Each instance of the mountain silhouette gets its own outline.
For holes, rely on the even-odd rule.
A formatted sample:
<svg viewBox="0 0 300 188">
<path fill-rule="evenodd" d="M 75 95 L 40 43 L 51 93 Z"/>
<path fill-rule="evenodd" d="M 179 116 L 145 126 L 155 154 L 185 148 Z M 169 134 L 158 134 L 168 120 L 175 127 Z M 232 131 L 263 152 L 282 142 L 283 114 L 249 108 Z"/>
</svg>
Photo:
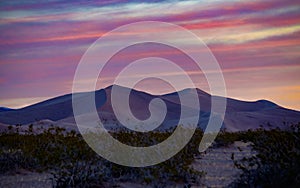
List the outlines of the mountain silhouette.
<svg viewBox="0 0 300 188">
<path fill-rule="evenodd" d="M 226 112 L 222 128 L 234 132 L 260 128 L 269 129 L 278 127 L 283 129 L 288 128 L 289 125 L 300 122 L 300 112 L 284 108 L 272 102 L 265 100 L 261 100 L 250 102 L 227 98 Z M 33 105 L 18 109 L 11 109 L 1 108 L 0 113 L 0 123 L 2 127 L 5 125 L 13 125 L 20 124 L 25 126 L 31 124 L 37 125 L 42 124 L 46 126 L 51 124 L 69 128 L 76 128 L 76 124 L 73 116 L 72 99 L 72 94 L 62 95 Z M 153 95 L 145 92 L 132 89 L 130 93 L 129 102 L 130 109 L 132 113 L 137 119 L 144 120 L 150 117 L 150 112 L 148 108 L 150 101 L 155 98 L 160 98 L 165 102 L 167 109 L 167 113 L 163 124 L 158 129 L 168 129 L 177 126 L 180 116 L 182 106 L 180 102 L 179 93 L 188 98 L 192 94 L 188 88 L 181 91 L 162 95 Z M 99 116 L 106 128 L 113 129 L 122 128 L 122 126 L 115 116 L 111 102 L 111 94 L 112 86 L 95 91 L 95 102 L 97 111 Z M 204 130 L 206 126 L 210 115 L 212 97 L 223 99 L 219 96 L 213 96 L 199 89 L 196 89 L 200 105 L 200 113 L 198 126 Z M 87 96 L 91 92 L 77 93 L 73 97 L 78 97 L 80 102 L 80 98 Z M 120 91 L 131 90 L 128 88 L 115 85 L 115 87 L 119 87 Z M 192 111 L 197 110 L 189 107 L 184 107 Z M 90 113 L 82 114 L 88 118 Z"/>
</svg>

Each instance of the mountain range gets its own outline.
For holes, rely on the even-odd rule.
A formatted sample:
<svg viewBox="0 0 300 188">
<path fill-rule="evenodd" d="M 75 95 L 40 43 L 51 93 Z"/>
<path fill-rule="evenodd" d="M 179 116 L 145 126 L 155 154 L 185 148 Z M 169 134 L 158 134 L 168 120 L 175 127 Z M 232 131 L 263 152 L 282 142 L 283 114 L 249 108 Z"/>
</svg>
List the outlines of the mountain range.
<svg viewBox="0 0 300 188">
<path fill-rule="evenodd" d="M 244 131 L 250 129 L 256 129 L 261 128 L 268 129 L 277 128 L 286 129 L 291 125 L 300 122 L 300 112 L 293 110 L 284 108 L 272 102 L 265 100 L 260 100 L 252 102 L 238 100 L 227 97 L 227 102 L 226 111 L 222 128 L 229 132 Z M 33 123 L 35 127 L 40 126 L 47 127 L 51 125 L 55 125 L 69 129 L 77 129 L 73 114 L 72 103 L 72 94 L 62 95 L 33 105 L 18 109 L 10 109 L 3 107 L 0 108 L 0 129 L 3 130 L 9 125 L 21 124 L 23 128 Z M 180 117 L 181 107 L 178 92 L 187 97 L 191 94 L 191 89 L 185 89 L 181 91 L 162 95 L 153 95 L 145 92 L 131 89 L 129 104 L 132 112 L 135 117 L 142 120 L 147 119 L 150 115 L 148 107 L 151 100 L 155 98 L 160 98 L 165 102 L 167 109 L 167 113 L 164 122 L 158 129 L 168 129 L 176 126 Z M 95 102 L 98 114 L 107 129 L 113 129 L 124 128 L 114 115 L 111 102 L 111 94 L 112 86 L 95 91 Z M 206 126 L 210 115 L 211 103 L 212 97 L 223 98 L 219 96 L 213 96 L 199 89 L 196 88 L 201 109 L 198 126 L 204 130 Z M 121 87 L 121 90 L 129 90 L 129 88 L 117 86 L 115 87 Z M 74 94 L 84 98 L 84 93 L 79 94 Z M 88 120 L 89 114 L 84 114 Z"/>
</svg>

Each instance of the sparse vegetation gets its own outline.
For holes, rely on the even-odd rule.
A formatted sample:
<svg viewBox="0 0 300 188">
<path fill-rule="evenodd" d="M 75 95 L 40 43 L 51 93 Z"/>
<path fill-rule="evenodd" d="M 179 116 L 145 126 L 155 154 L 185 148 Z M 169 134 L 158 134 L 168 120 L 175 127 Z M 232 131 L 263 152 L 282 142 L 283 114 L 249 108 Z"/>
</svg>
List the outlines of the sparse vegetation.
<svg viewBox="0 0 300 188">
<path fill-rule="evenodd" d="M 235 166 L 243 171 L 239 179 L 232 184 L 232 187 L 300 187 L 300 122 L 299 124 L 292 126 L 290 130 L 284 130 L 275 129 L 267 131 L 267 130 L 260 129 L 256 131 L 249 131 L 242 134 L 242 138 L 253 143 L 252 148 L 257 154 L 257 155 L 237 161 L 235 161 Z"/>
<path fill-rule="evenodd" d="M 190 185 L 201 185 L 201 178 L 205 172 L 197 172 L 191 168 L 191 164 L 198 153 L 198 147 L 203 134 L 201 130 L 196 130 L 195 134 L 187 146 L 171 159 L 157 165 L 143 168 L 133 168 L 121 166 L 110 162 L 100 157 L 86 144 L 81 135 L 73 131 L 68 132 L 64 129 L 57 127 L 52 127 L 38 134 L 35 135 L 31 125 L 26 132 L 19 133 L 20 125 L 10 127 L 8 131 L 0 135 L 0 174 L 14 173 L 19 169 L 25 169 L 38 172 L 47 172 L 52 174 L 53 187 L 95 187 L 116 186 L 121 182 L 133 182 L 154 187 L 163 187 L 178 184 L 189 186 Z M 221 132 L 218 136 L 215 141 L 214 147 L 226 147 L 237 141 L 251 142 L 252 148 L 257 155 L 239 160 L 235 160 L 233 154 L 232 158 L 236 167 L 242 170 L 241 176 L 229 186 L 232 187 L 280 187 L 288 185 L 290 187 L 299 187 L 300 183 L 300 123 L 285 131 L 277 129 L 267 131 L 262 129 L 251 131 L 233 133 L 225 132 Z M 172 130 L 165 132 L 159 132 L 139 133 L 127 131 L 112 132 L 111 135 L 120 141 L 126 144 L 136 146 L 149 146 L 160 142 L 166 139 L 172 132 Z"/>
<path fill-rule="evenodd" d="M 65 129 L 57 127 L 52 127 L 38 134 L 34 134 L 33 130 L 31 125 L 26 132 L 21 133 L 15 128 L 10 128 L 10 130 L 0 135 L 0 146 L 1 150 L 0 157 L 0 174 L 14 173 L 18 169 L 25 169 L 40 172 L 48 172 L 52 174 L 53 187 L 93 187 L 98 186 L 103 187 L 103 184 L 113 186 L 118 182 L 127 181 L 132 181 L 143 184 L 148 184 L 155 187 L 161 187 L 178 183 L 189 185 L 199 185 L 202 173 L 192 170 L 190 165 L 198 151 L 198 144 L 202 136 L 202 132 L 198 129 L 188 145 L 174 157 L 169 160 L 157 165 L 143 168 L 134 168 L 121 166 L 110 162 L 100 157 L 86 144 L 81 135 L 74 131 L 68 132 Z M 129 132 L 122 131 L 120 132 L 111 133 L 114 137 L 127 144 L 142 145 L 146 142 L 146 145 L 152 145 L 167 138 L 172 133 L 166 132 L 154 132 L 145 134 L 141 133 L 135 134 Z"/>
</svg>

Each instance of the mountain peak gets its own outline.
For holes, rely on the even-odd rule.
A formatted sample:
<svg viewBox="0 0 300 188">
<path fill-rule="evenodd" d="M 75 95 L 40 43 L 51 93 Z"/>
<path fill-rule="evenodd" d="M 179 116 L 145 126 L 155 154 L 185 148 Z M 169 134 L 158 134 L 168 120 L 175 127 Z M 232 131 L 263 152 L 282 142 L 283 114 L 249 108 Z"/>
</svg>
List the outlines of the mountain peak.
<svg viewBox="0 0 300 188">
<path fill-rule="evenodd" d="M 258 100 L 254 102 L 261 104 L 265 107 L 277 107 L 278 105 L 270 101 L 264 99 L 260 99 L 262 100 Z"/>
<path fill-rule="evenodd" d="M 239 131 L 259 128 L 259 125 L 268 123 L 280 127 L 285 127 L 282 122 L 296 123 L 300 121 L 300 112 L 295 111 L 283 108 L 268 100 L 260 100 L 250 102 L 227 98 L 227 106 L 224 126 L 230 131 Z M 62 125 L 75 125 L 74 121 L 72 103 L 72 94 L 62 95 L 21 109 L 12 110 L 4 107 L 0 107 L 0 123 L 9 124 L 22 124 L 24 125 L 41 120 L 48 119 Z M 164 125 L 169 126 L 175 126 L 178 122 L 181 112 L 181 105 L 179 95 L 180 92 L 189 99 L 191 96 L 191 91 L 196 89 L 201 107 L 199 126 L 203 129 L 209 120 L 211 107 L 211 95 L 197 88 L 189 88 L 176 92 L 171 93 L 164 95 L 154 95 L 133 89 L 131 93 L 131 109 L 133 114 L 142 119 L 147 118 L 149 114 L 148 107 L 151 100 L 155 98 L 161 98 L 165 103 L 168 109 L 168 112 L 164 121 Z M 98 113 L 106 119 L 110 119 L 112 127 L 115 126 L 113 117 L 114 117 L 111 104 L 107 98 L 109 95 L 113 86 L 122 88 L 122 90 L 131 90 L 130 88 L 118 85 L 112 85 L 95 92 L 95 102 Z M 79 101 L 81 97 L 85 97 L 85 92 L 78 95 Z M 85 114 L 88 118 L 89 113 Z M 223 96 L 216 96 L 221 98 Z"/>
</svg>

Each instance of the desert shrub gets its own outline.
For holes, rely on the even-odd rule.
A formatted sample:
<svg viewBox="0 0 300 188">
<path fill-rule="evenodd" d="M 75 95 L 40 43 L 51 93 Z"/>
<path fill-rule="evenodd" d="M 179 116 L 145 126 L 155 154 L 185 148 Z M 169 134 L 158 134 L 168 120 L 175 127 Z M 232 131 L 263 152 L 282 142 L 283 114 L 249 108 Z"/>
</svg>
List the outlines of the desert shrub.
<svg viewBox="0 0 300 188">
<path fill-rule="evenodd" d="M 236 141 L 244 140 L 243 133 L 241 132 L 229 132 L 221 131 L 216 138 L 214 142 L 214 146 L 217 147 L 221 147 L 228 146 L 232 144 Z"/>
<path fill-rule="evenodd" d="M 90 161 L 83 160 L 79 160 L 74 163 L 70 163 L 66 162 L 63 163 L 59 166 L 53 168 L 51 174 L 54 176 L 52 177 L 53 183 L 53 187 L 90 187 L 101 186 L 102 184 L 102 175 L 103 171 L 102 169 L 102 165 L 97 162 L 97 160 L 88 160 Z"/>
<path fill-rule="evenodd" d="M 237 187 L 243 186 L 250 187 L 300 187 L 300 124 L 292 126 L 291 130 L 282 130 L 276 129 L 268 131 L 261 129 L 257 131 L 250 131 L 244 134 L 247 139 L 253 143 L 252 148 L 258 154 L 249 158 L 245 158 L 239 161 L 235 161 L 236 166 L 243 171 L 242 175 L 240 177 L 232 186 Z"/>
<path fill-rule="evenodd" d="M 14 173 L 19 169 L 33 169 L 36 167 L 37 163 L 37 161 L 25 155 L 24 154 L 20 149 L 10 149 L 6 150 L 2 150 L 0 153 L 0 174 L 3 174 Z"/>
<path fill-rule="evenodd" d="M 168 160 L 154 166 L 139 168 L 126 167 L 119 165 L 111 163 L 108 164 L 108 168 L 110 169 L 111 177 L 103 176 L 103 178 L 107 181 L 113 177 L 113 179 L 117 179 L 119 181 L 132 181 L 136 182 L 149 184 L 156 187 L 163 187 L 167 185 L 178 183 L 200 185 L 201 179 L 203 172 L 198 172 L 193 170 L 190 166 L 194 159 L 194 156 L 198 154 L 198 145 L 202 137 L 202 131 L 196 130 L 195 134 L 187 146 L 186 146 L 178 153 L 174 156 Z M 124 143 L 129 145 L 140 146 L 147 146 L 155 144 L 160 142 L 166 139 L 170 136 L 171 132 L 159 132 L 139 133 L 135 133 L 123 131 L 111 133 L 113 137 Z"/>
<path fill-rule="evenodd" d="M 200 183 L 202 172 L 197 172 L 190 168 L 192 162 L 198 151 L 198 145 L 202 136 L 202 131 L 197 130 L 189 144 L 176 155 L 170 159 L 157 165 L 148 167 L 140 168 L 126 167 L 112 163 L 100 157 L 87 145 L 82 136 L 74 131 L 69 132 L 62 128 L 52 126 L 43 132 L 34 134 L 32 128 L 22 133 L 11 128 L 8 132 L 0 134 L 0 173 L 5 173 L 11 168 L 13 172 L 20 168 L 41 172 L 50 172 L 52 175 L 53 187 L 90 187 L 101 186 L 104 182 L 111 186 L 116 184 L 116 182 L 129 181 L 160 187 L 177 183 L 182 183 L 187 185 L 192 184 L 198 185 Z M 168 132 L 154 132 L 143 135 L 130 132 L 123 131 L 119 132 L 111 133 L 114 137 L 129 145 L 140 146 L 152 145 L 165 139 L 172 133 Z M 13 151 L 8 153 L 4 151 Z"/>
</svg>

